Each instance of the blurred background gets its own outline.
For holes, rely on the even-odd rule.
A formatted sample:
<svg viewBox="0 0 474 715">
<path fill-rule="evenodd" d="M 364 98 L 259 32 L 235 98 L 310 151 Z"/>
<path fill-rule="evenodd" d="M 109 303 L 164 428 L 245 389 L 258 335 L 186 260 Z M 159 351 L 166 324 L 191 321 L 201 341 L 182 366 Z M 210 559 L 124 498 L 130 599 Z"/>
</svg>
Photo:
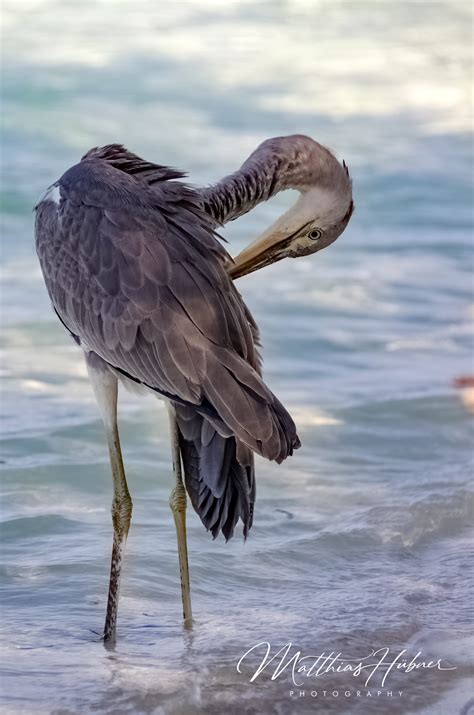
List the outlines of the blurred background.
<svg viewBox="0 0 474 715">
<path fill-rule="evenodd" d="M 459 402 L 451 381 L 472 370 L 472 13 L 468 1 L 287 0 L 262 2 L 201 0 L 175 2 L 4 0 L 2 7 L 2 274 L 2 561 L 3 693 L 6 712 L 65 713 L 286 713 L 315 711 L 314 699 L 290 700 L 290 680 L 248 682 L 235 668 L 241 654 L 260 639 L 281 645 L 291 641 L 306 653 L 341 649 L 348 655 L 384 646 L 444 659 L 457 670 L 396 676 L 389 689 L 403 689 L 403 699 L 365 700 L 328 698 L 317 705 L 329 713 L 467 713 L 472 585 L 468 571 L 472 509 L 472 418 Z M 119 141 L 147 159 L 187 170 L 191 184 L 208 184 L 236 169 L 264 138 L 290 133 L 307 133 L 347 161 L 353 178 L 356 211 L 346 232 L 330 249 L 309 258 L 283 262 L 239 281 L 239 288 L 262 329 L 266 380 L 296 418 L 304 447 L 280 467 L 257 460 L 257 517 L 248 543 L 212 541 L 194 514 L 188 511 L 191 575 L 196 624 L 192 637 L 182 632 L 174 529 L 168 503 L 171 480 L 166 414 L 160 402 L 121 396 L 121 434 L 134 510 L 123 581 L 117 652 L 107 653 L 94 635 L 103 625 L 112 533 L 109 512 L 111 484 L 104 437 L 80 353 L 52 314 L 35 255 L 32 209 L 47 187 L 92 146 Z M 223 230 L 231 252 L 237 252 L 295 200 L 289 191 Z M 339 675 L 322 684 L 345 690 L 362 686 Z"/>
</svg>

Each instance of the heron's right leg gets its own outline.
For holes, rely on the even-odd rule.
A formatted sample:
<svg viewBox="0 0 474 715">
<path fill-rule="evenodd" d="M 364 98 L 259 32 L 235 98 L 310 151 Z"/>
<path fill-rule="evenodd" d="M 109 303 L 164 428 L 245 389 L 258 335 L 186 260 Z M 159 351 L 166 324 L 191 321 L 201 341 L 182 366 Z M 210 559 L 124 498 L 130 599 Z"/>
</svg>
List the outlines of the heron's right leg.
<svg viewBox="0 0 474 715">
<path fill-rule="evenodd" d="M 93 353 L 88 353 L 86 357 L 87 368 L 99 409 L 106 429 L 113 481 L 112 519 L 114 532 L 108 598 L 104 634 L 104 641 L 110 643 L 115 642 L 121 570 L 126 541 L 129 529 L 132 511 L 132 502 L 128 489 L 123 463 L 117 421 L 117 405 L 118 383 L 117 377 L 110 371 L 102 360 Z"/>
<path fill-rule="evenodd" d="M 170 496 L 170 507 L 174 517 L 177 539 L 183 612 L 184 626 L 192 629 L 192 613 L 189 572 L 186 529 L 186 514 L 187 498 L 183 479 L 178 428 L 173 407 L 169 403 L 168 408 L 170 427 L 170 433 L 175 484 Z"/>
</svg>

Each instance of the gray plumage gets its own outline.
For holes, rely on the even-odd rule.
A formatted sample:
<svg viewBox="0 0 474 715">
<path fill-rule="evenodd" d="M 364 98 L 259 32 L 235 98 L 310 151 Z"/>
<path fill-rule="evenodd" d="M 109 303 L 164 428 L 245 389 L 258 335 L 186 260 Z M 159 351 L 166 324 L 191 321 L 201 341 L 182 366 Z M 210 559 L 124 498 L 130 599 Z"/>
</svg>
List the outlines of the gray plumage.
<svg viewBox="0 0 474 715">
<path fill-rule="evenodd" d="M 214 218 L 215 222 L 222 225 L 243 215 L 260 203 L 288 188 L 303 190 L 316 185 L 322 189 L 327 189 L 343 197 L 352 187 L 346 163 L 341 165 L 329 150 L 309 137 L 302 135 L 273 137 L 261 143 L 236 172 L 225 177 L 215 185 L 202 189 L 201 194 L 205 211 Z"/>
<path fill-rule="evenodd" d="M 58 204 L 50 192 L 36 207 L 36 249 L 51 301 L 62 323 L 86 351 L 97 354 L 111 371 L 165 396 L 175 404 L 186 487 L 195 510 L 214 537 L 221 531 L 227 539 L 232 536 L 237 520 L 241 517 L 246 535 L 251 525 L 255 495 L 253 452 L 280 463 L 300 445 L 295 426 L 289 414 L 261 379 L 256 325 L 227 272 L 231 258 L 217 238 L 209 215 L 220 222 L 235 217 L 235 207 L 210 209 L 209 197 L 176 180 L 184 176 L 178 171 L 146 162 L 117 144 L 91 150 L 53 186 L 59 193 Z M 218 192 L 212 205 L 218 207 L 220 200 Z"/>
</svg>

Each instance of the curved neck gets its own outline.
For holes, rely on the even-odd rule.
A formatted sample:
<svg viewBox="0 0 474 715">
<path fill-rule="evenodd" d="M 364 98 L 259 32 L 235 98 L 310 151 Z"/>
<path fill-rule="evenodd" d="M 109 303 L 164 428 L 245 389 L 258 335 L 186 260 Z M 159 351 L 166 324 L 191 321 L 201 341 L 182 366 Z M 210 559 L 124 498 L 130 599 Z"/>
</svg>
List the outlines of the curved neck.
<svg viewBox="0 0 474 715">
<path fill-rule="evenodd" d="M 340 182 L 349 180 L 347 172 L 327 149 L 308 137 L 299 135 L 267 139 L 249 157 L 238 171 L 225 177 L 215 185 L 200 190 L 204 209 L 219 225 L 239 217 L 283 190 L 291 188 L 304 191 L 315 185 L 327 186 L 334 183 L 335 178 Z"/>
</svg>

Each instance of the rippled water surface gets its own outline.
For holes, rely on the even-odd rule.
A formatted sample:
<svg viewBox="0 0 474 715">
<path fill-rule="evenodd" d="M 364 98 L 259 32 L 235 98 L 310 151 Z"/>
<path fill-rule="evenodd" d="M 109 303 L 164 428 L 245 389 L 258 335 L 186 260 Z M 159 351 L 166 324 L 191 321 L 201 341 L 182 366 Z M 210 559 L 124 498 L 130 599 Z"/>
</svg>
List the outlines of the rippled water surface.
<svg viewBox="0 0 474 715">
<path fill-rule="evenodd" d="M 470 563 L 472 420 L 451 388 L 453 377 L 472 370 L 471 214 L 470 3 L 464 2 L 212 2 L 25 2 L 4 2 L 3 91 L 4 106 L 2 295 L 3 351 L 1 547 L 3 673 L 0 679 L 5 713 L 307 713 L 416 713 L 424 715 L 470 712 L 469 663 L 473 648 Z M 182 631 L 174 528 L 168 503 L 171 481 L 166 415 L 161 402 L 122 394 L 120 427 L 134 511 L 124 573 L 117 649 L 107 652 L 96 636 L 103 624 L 109 565 L 111 482 L 103 433 L 80 354 L 51 313 L 34 252 L 31 209 L 45 188 L 92 146 L 117 140 L 155 161 L 184 168 L 196 184 L 211 182 L 233 169 L 267 136 L 306 132 L 334 149 L 351 166 L 357 210 L 345 235 L 329 250 L 310 258 L 283 262 L 238 284 L 262 329 L 266 380 L 294 413 L 304 447 L 279 467 L 258 459 L 258 500 L 254 527 L 247 542 L 210 540 L 194 513 L 189 513 L 189 541 L 195 625 L 193 632 Z M 254 653 L 237 673 L 239 656 L 259 641 L 270 641 L 273 653 L 290 642 L 305 655 L 332 652 L 359 658 L 380 647 L 441 660 L 448 670 L 396 672 L 382 689 L 374 679 L 371 697 L 362 677 L 329 673 L 296 689 L 287 670 L 272 682 L 268 669 L 252 683 L 248 682 L 259 660 Z M 294 199 L 283 195 L 224 230 L 234 252 L 254 237 Z"/>
</svg>

